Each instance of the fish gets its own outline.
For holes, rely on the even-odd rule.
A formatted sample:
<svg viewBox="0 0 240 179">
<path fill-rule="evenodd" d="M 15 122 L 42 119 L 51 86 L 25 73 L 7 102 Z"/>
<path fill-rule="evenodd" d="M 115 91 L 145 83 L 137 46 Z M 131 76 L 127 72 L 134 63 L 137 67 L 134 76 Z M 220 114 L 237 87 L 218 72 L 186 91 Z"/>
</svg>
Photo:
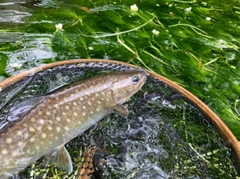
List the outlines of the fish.
<svg viewBox="0 0 240 179">
<path fill-rule="evenodd" d="M 6 178 L 17 175 L 21 171 L 40 158 L 44 156 L 44 160 L 49 162 L 46 164 L 54 164 L 69 173 L 73 171 L 72 161 L 70 156 L 64 145 L 71 140 L 85 131 L 98 122 L 103 118 L 111 113 L 116 112 L 123 116 L 127 116 L 129 112 L 126 106 L 122 104 L 139 91 L 146 81 L 147 77 L 145 71 L 139 70 L 128 70 L 130 71 L 116 72 L 96 76 L 66 87 L 48 95 L 43 97 L 41 96 L 39 102 L 35 96 L 34 100 L 37 101 L 37 105 L 33 107 L 27 113 L 25 110 L 23 117 L 0 131 L 0 178 Z"/>
</svg>

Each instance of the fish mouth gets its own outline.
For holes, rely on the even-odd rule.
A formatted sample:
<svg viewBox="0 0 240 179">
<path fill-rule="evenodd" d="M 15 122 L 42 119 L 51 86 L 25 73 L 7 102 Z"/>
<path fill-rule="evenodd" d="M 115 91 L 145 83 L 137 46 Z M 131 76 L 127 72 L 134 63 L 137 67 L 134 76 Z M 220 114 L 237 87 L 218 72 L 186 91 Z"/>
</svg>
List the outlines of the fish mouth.
<svg viewBox="0 0 240 179">
<path fill-rule="evenodd" d="M 144 84 L 147 80 L 147 76 L 151 75 L 145 71 L 147 70 L 141 69 L 139 69 L 139 72 L 143 72 L 144 74 L 143 76 L 142 74 L 143 82 Z"/>
<path fill-rule="evenodd" d="M 142 75 L 142 84 L 140 86 L 142 87 L 145 83 L 147 80 L 147 76 L 149 76 L 149 75 L 145 70 L 141 70 L 139 71 L 144 73 L 144 75 Z"/>
</svg>

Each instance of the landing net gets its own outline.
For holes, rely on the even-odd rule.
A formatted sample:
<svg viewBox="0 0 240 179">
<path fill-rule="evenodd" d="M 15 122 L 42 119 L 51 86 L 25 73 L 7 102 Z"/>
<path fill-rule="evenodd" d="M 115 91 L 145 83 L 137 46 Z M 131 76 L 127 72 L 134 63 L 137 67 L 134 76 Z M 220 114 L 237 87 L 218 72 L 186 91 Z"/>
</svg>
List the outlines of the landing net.
<svg viewBox="0 0 240 179">
<path fill-rule="evenodd" d="M 116 113 L 111 114 L 80 136 L 69 142 L 66 147 L 70 154 L 73 161 L 74 171 L 69 174 L 53 166 L 43 166 L 41 158 L 19 174 L 21 178 L 68 178 L 75 179 L 87 177 L 92 178 L 116 179 L 117 178 L 134 179 L 187 178 L 192 179 L 209 178 L 237 178 L 237 173 L 233 165 L 233 160 L 232 149 L 226 146 L 217 131 L 210 118 L 203 114 L 196 104 L 192 104 L 186 96 L 185 97 L 176 90 L 152 75 L 148 74 L 148 78 L 143 88 L 126 103 L 130 113 L 128 117 L 123 117 Z M 107 62 L 88 62 L 69 64 L 53 67 L 23 78 L 3 89 L 0 93 L 0 127 L 3 128 L 12 122 L 12 116 L 9 116 L 9 111 L 14 104 L 36 96 L 40 96 L 49 94 L 62 87 L 91 77 L 96 75 L 108 73 L 115 71 L 122 71 L 135 69 L 134 67 L 122 64 L 113 63 Z M 93 156 L 97 150 L 88 151 L 91 146 L 97 148 L 100 152 L 98 159 L 94 160 Z M 90 174 L 79 177 L 82 172 Z"/>
</svg>

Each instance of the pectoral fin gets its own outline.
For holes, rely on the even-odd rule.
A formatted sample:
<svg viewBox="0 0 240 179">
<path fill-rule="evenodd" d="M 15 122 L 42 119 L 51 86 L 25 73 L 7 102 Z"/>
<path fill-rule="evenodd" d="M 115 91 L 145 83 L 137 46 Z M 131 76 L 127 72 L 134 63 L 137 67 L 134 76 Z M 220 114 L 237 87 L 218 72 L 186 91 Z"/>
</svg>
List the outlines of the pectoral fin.
<svg viewBox="0 0 240 179">
<path fill-rule="evenodd" d="M 125 106 L 121 104 L 116 104 L 114 107 L 115 110 L 119 113 L 124 116 L 126 116 L 130 113 L 129 112 L 126 106 Z"/>
<path fill-rule="evenodd" d="M 72 161 L 70 156 L 65 147 L 64 146 L 60 146 L 50 152 L 49 154 L 44 157 L 44 159 L 46 162 L 46 164 L 54 164 L 60 168 L 70 173 L 71 172 L 73 171 Z"/>
</svg>

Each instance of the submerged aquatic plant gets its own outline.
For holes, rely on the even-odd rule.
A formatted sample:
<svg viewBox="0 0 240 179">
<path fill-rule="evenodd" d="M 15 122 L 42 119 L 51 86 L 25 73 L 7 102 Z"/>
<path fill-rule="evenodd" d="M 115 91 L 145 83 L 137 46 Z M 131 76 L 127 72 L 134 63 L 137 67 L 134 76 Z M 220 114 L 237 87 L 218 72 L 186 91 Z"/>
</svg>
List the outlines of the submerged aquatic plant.
<svg viewBox="0 0 240 179">
<path fill-rule="evenodd" d="M 52 49 L 52 58 L 48 57 L 47 60 L 36 62 L 36 66 L 41 63 L 78 58 L 102 58 L 111 59 L 128 62 L 137 65 L 142 66 L 148 69 L 156 72 L 172 80 L 186 88 L 204 101 L 213 111 L 217 113 L 240 140 L 240 134 L 239 130 L 240 126 L 239 105 L 236 101 L 240 95 L 239 81 L 240 77 L 240 64 L 239 60 L 240 56 L 239 47 L 240 41 L 239 26 L 240 26 L 239 17 L 240 7 L 235 1 L 230 1 L 226 4 L 216 3 L 216 1 L 201 2 L 195 1 L 182 1 L 174 0 L 166 2 L 157 2 L 153 0 L 151 1 L 142 1 L 135 4 L 128 2 L 115 1 L 110 3 L 106 1 L 88 2 L 75 1 L 67 2 L 63 2 L 54 8 L 49 5 L 44 8 L 41 5 L 41 11 L 37 11 L 28 19 L 28 23 L 22 25 L 15 29 L 13 28 L 1 30 L 0 33 L 5 37 L 2 42 L 12 36 L 11 31 L 25 31 L 32 35 L 31 39 L 42 37 L 40 38 L 49 39 L 42 49 Z M 0 58 L 3 63 L 0 64 L 0 75 L 7 76 L 6 69 L 7 62 L 11 55 L 18 52 L 19 49 L 24 49 L 26 41 L 26 34 L 21 34 L 21 38 L 9 43 L 2 43 Z M 54 25 L 60 22 L 64 24 L 64 32 L 60 26 Z M 34 48 L 34 43 L 27 48 Z M 28 68 L 25 64 L 21 69 Z M 57 28 L 58 33 L 53 33 Z"/>
</svg>

